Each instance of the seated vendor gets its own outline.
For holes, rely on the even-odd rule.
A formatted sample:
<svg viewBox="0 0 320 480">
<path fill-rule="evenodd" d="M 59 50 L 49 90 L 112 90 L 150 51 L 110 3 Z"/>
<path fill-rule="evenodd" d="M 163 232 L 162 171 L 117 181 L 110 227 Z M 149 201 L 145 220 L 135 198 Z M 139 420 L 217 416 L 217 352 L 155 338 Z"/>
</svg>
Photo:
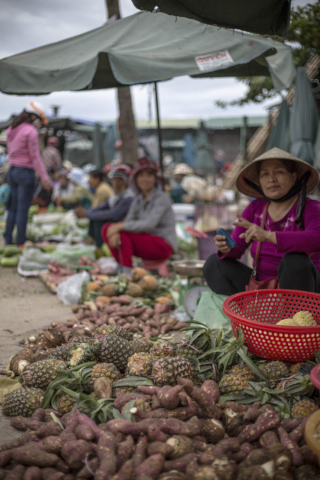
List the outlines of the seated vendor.
<svg viewBox="0 0 320 480">
<path fill-rule="evenodd" d="M 174 187 L 171 190 L 171 196 L 174 203 L 190 203 L 188 202 L 190 201 L 186 202 L 185 201 L 187 197 L 187 192 L 183 189 L 182 184 L 183 179 L 188 175 L 192 175 L 193 174 L 193 170 L 187 165 L 183 163 L 179 163 L 181 164 L 177 164 L 174 170 L 174 179 L 176 183 Z"/>
<path fill-rule="evenodd" d="M 92 209 L 102 204 L 111 197 L 114 193 L 113 189 L 104 180 L 105 176 L 104 172 L 98 170 L 94 170 L 89 172 L 89 186 L 93 192 Z"/>
<path fill-rule="evenodd" d="M 108 223 L 102 228 L 102 237 L 109 246 L 113 255 L 117 261 L 125 267 L 127 272 L 132 266 L 132 256 L 136 256 L 146 260 L 167 260 L 177 248 L 177 242 L 175 228 L 175 219 L 170 200 L 161 187 L 161 172 L 156 162 L 145 157 L 139 159 L 135 165 L 131 177 L 131 189 L 137 194 L 124 221 L 112 224 Z"/>
<path fill-rule="evenodd" d="M 273 148 L 259 157 L 244 168 L 237 177 L 236 186 L 240 192 L 256 199 L 250 203 L 235 223 L 236 227 L 231 236 L 237 244 L 232 250 L 227 244 L 225 237 L 219 234 L 214 239 L 219 252 L 210 256 L 204 266 L 204 276 L 210 288 L 218 294 L 230 295 L 244 291 L 254 270 L 238 261 L 247 248 L 251 245 L 251 254 L 255 259 L 258 246 L 261 245 L 260 253 L 254 266 L 256 270 L 256 280 L 263 281 L 278 277 L 279 287 L 283 289 L 293 289 L 320 293 L 320 203 L 307 197 L 306 194 L 314 190 L 319 182 L 319 175 L 313 167 L 291 154 L 277 148 Z M 260 228 L 265 214 L 265 228 Z"/>
<path fill-rule="evenodd" d="M 123 220 L 128 212 L 130 206 L 134 196 L 132 191 L 128 187 L 130 168 L 125 165 L 121 165 L 111 170 L 109 177 L 111 178 L 112 186 L 115 193 L 103 203 L 96 207 L 87 210 L 81 207 L 75 208 L 75 213 L 78 218 L 87 218 L 90 220 L 89 227 L 89 243 L 95 243 L 97 247 L 101 247 L 103 241 L 101 235 L 101 229 L 106 222 L 119 222 Z"/>
<path fill-rule="evenodd" d="M 60 196 L 56 198 L 56 202 L 57 206 L 62 206 L 67 210 L 82 206 L 85 208 L 89 208 L 91 205 L 93 197 L 92 193 L 89 190 L 89 185 L 87 180 L 87 176 L 84 171 L 80 168 L 75 167 L 71 169 L 67 176 L 74 188 L 73 193 L 67 196 L 63 197 Z"/>
<path fill-rule="evenodd" d="M 52 198 L 53 202 L 56 202 L 56 199 L 60 197 L 62 199 L 69 196 L 73 193 L 74 189 L 74 187 L 71 182 L 67 177 L 68 173 L 66 169 L 62 169 L 58 171 L 58 182 L 54 185 L 53 190 Z"/>
</svg>

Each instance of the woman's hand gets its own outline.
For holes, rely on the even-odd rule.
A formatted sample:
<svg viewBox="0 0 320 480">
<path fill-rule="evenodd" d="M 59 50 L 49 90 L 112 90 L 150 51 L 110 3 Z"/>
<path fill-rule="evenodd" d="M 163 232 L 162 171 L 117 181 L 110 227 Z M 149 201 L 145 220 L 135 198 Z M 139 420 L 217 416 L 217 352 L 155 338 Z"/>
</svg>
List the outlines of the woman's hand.
<svg viewBox="0 0 320 480">
<path fill-rule="evenodd" d="M 74 209 L 74 212 L 78 219 L 79 218 L 86 218 L 86 214 L 87 210 L 82 207 L 78 207 Z"/>
<path fill-rule="evenodd" d="M 44 180 L 42 183 L 43 188 L 47 191 L 50 191 L 51 189 L 51 184 L 50 180 Z"/>
<path fill-rule="evenodd" d="M 118 232 L 116 235 L 115 233 L 112 237 L 108 237 L 109 245 L 112 248 L 117 248 L 121 243 L 120 235 Z"/>
<path fill-rule="evenodd" d="M 231 249 L 227 244 L 226 241 L 226 237 L 222 235 L 216 235 L 215 238 L 215 244 L 220 252 L 224 254 L 228 253 Z"/>
<path fill-rule="evenodd" d="M 246 229 L 246 231 L 238 236 L 245 239 L 246 243 L 250 243 L 253 241 L 262 241 L 260 242 L 268 241 L 276 244 L 276 236 L 275 232 L 269 232 L 263 229 L 256 224 L 252 223 L 240 216 L 238 216 L 238 221 L 234 222 L 234 226 L 238 226 Z"/>
<path fill-rule="evenodd" d="M 110 242 L 111 237 L 112 237 L 117 234 L 122 230 L 123 222 L 117 222 L 119 223 L 115 223 L 109 227 L 107 231 L 107 235 Z"/>
</svg>

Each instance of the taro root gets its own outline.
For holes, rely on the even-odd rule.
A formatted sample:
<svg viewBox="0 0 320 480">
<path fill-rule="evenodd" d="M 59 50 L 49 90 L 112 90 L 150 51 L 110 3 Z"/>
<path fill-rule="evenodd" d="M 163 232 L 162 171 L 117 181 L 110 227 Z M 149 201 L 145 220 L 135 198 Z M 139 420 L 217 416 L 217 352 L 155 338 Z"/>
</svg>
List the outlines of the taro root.
<svg viewBox="0 0 320 480">
<path fill-rule="evenodd" d="M 273 477 L 273 480 L 294 480 L 294 477 L 287 471 L 281 468 L 277 470 L 276 471 Z"/>
<path fill-rule="evenodd" d="M 271 454 L 265 449 L 261 449 L 257 450 L 254 450 L 250 453 L 249 454 L 243 462 L 242 461 L 241 467 L 245 468 L 248 467 L 255 465 L 260 465 L 260 466 L 268 462 L 272 459 Z"/>
<path fill-rule="evenodd" d="M 237 480 L 269 480 L 273 477 L 268 474 L 264 469 L 263 466 L 261 466 L 255 465 L 250 467 L 242 469 L 239 473 Z"/>
<path fill-rule="evenodd" d="M 191 478 L 193 479 L 191 480 L 219 480 L 219 478 L 216 474 L 214 468 L 211 466 L 201 466 L 196 470 Z"/>
<path fill-rule="evenodd" d="M 55 348 L 61 345 L 66 342 L 65 341 L 64 337 L 61 331 L 60 331 L 56 328 L 50 328 L 44 332 L 44 335 L 42 344 L 47 348 Z"/>
<path fill-rule="evenodd" d="M 266 449 L 275 463 L 277 468 L 280 468 L 286 470 L 286 471 L 290 469 L 292 462 L 292 455 L 289 449 L 280 443 L 271 446 Z"/>
<path fill-rule="evenodd" d="M 70 333 L 68 338 L 68 342 L 75 336 L 83 336 L 92 337 L 93 335 L 89 327 L 85 326 L 75 326 L 77 327 L 73 327 Z"/>
<path fill-rule="evenodd" d="M 50 351 L 44 350 L 40 347 L 41 348 L 38 348 L 34 354 L 33 361 L 36 362 L 49 358 Z"/>
<path fill-rule="evenodd" d="M 219 421 L 215 419 L 205 419 L 207 420 L 202 420 L 202 428 L 201 435 L 206 438 L 209 443 L 217 444 L 215 443 L 217 443 L 224 438 L 225 434 L 225 430 L 222 423 Z"/>
<path fill-rule="evenodd" d="M 248 423 L 244 421 L 244 414 L 242 413 L 237 413 L 233 410 L 230 408 L 228 408 L 224 410 L 225 428 L 225 430 L 228 435 L 232 437 L 237 437 Z"/>
<path fill-rule="evenodd" d="M 316 480 L 320 477 L 320 473 L 319 469 L 315 468 L 314 466 L 308 465 L 304 465 L 295 470 L 295 480 Z"/>
<path fill-rule="evenodd" d="M 220 478 L 224 480 L 232 480 L 234 476 L 234 469 L 226 456 L 225 456 L 218 458 L 212 463 L 212 467 L 214 470 L 216 476 L 220 479 Z"/>
<path fill-rule="evenodd" d="M 169 438 L 166 443 L 175 449 L 174 450 L 172 454 L 168 457 L 172 460 L 179 458 L 185 455 L 194 451 L 193 443 L 191 439 L 184 435 L 176 435 Z"/>
<path fill-rule="evenodd" d="M 9 369 L 17 376 L 21 375 L 24 370 L 34 361 L 34 353 L 31 349 L 27 348 L 25 348 L 22 350 L 11 359 Z"/>
</svg>

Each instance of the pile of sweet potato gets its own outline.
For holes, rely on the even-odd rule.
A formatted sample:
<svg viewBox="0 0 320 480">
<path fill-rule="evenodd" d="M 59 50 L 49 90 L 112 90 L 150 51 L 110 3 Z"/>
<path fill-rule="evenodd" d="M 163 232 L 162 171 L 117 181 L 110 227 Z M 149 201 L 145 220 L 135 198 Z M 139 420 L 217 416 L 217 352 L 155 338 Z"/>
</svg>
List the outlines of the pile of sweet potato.
<svg viewBox="0 0 320 480">
<path fill-rule="evenodd" d="M 154 307 L 144 306 L 137 307 L 135 300 L 128 296 L 125 295 L 117 297 L 111 297 L 107 305 L 98 298 L 95 303 L 91 302 L 86 302 L 82 305 L 77 305 L 73 306 L 73 312 L 76 313 L 76 319 L 79 324 L 85 324 L 90 328 L 94 328 L 103 324 L 120 326 L 133 333 L 143 334 L 146 338 L 154 337 L 172 331 L 179 330 L 187 326 L 185 322 L 180 322 L 175 318 L 170 316 L 171 306 L 167 304 L 156 303 Z"/>
<path fill-rule="evenodd" d="M 78 411 L 61 416 L 55 411 L 56 418 L 50 410 L 37 409 L 31 418 L 17 417 L 11 420 L 13 426 L 26 432 L 20 438 L 0 448 L 0 479 L 47 480 L 93 478 L 97 480 L 188 480 L 294 480 L 310 479 L 319 474 L 317 459 L 304 443 L 303 436 L 306 419 L 293 419 L 280 421 L 280 417 L 270 405 L 243 406 L 232 402 L 217 404 L 219 393 L 216 383 L 208 379 L 199 389 L 189 380 L 179 378 L 177 386 L 163 388 L 140 386 L 138 392 L 124 393 L 116 398 L 115 406 L 119 411 L 118 418 L 97 425 L 88 417 Z M 131 402 L 142 399 L 153 406 L 149 413 L 137 407 L 129 408 L 134 421 L 123 418 L 120 413 Z"/>
</svg>

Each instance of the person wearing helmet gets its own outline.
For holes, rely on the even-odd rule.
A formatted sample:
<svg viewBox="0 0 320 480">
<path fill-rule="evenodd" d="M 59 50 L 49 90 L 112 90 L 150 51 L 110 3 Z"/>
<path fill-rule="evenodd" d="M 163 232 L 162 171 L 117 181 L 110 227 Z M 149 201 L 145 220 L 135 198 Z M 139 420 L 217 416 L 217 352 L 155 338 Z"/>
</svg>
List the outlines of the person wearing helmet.
<svg viewBox="0 0 320 480">
<path fill-rule="evenodd" d="M 43 162 L 46 168 L 47 172 L 53 171 L 57 171 L 61 168 L 62 162 L 61 156 L 59 151 L 57 147 L 59 146 L 59 141 L 57 137 L 53 136 L 48 138 L 47 145 L 44 149 L 42 153 Z"/>
<path fill-rule="evenodd" d="M 102 229 L 102 237 L 109 246 L 113 255 L 118 262 L 128 269 L 132 268 L 132 256 L 136 256 L 146 260 L 167 260 L 177 248 L 177 242 L 175 228 L 175 219 L 170 199 L 162 190 L 162 179 L 160 170 L 156 162 L 143 156 L 136 163 L 132 172 L 130 185 L 136 196 L 132 203 L 124 221 L 112 224 L 108 222 Z"/>
<path fill-rule="evenodd" d="M 75 209 L 75 213 L 78 218 L 87 218 L 90 220 L 89 227 L 89 236 L 88 243 L 95 243 L 97 247 L 101 247 L 103 242 L 101 234 L 101 230 L 106 222 L 119 222 L 124 219 L 131 205 L 134 195 L 132 191 L 128 187 L 130 171 L 129 167 L 125 165 L 120 165 L 111 170 L 110 174 L 111 182 L 114 192 L 115 193 L 103 203 L 95 208 L 87 209 L 80 207 Z"/>
<path fill-rule="evenodd" d="M 4 236 L 6 244 L 11 244 L 13 231 L 15 224 L 17 227 L 17 245 L 23 245 L 26 240 L 26 228 L 28 217 L 28 211 L 32 201 L 36 183 L 36 177 L 35 172 L 37 172 L 41 179 L 43 188 L 49 192 L 51 189 L 51 184 L 40 155 L 38 139 L 38 130 L 42 124 L 47 124 L 43 106 L 38 102 L 29 102 L 19 115 L 15 117 L 7 131 L 7 146 L 9 162 L 8 182 L 11 189 L 10 203 Z"/>
<path fill-rule="evenodd" d="M 92 193 L 89 190 L 88 175 L 80 168 L 76 167 L 71 169 L 67 176 L 74 188 L 73 193 L 67 196 L 61 197 L 56 197 L 56 203 L 58 207 L 62 206 L 64 208 L 68 210 L 81 206 L 88 208 L 91 206 L 93 197 Z"/>
<path fill-rule="evenodd" d="M 176 184 L 171 190 L 171 196 L 173 200 L 174 203 L 185 203 L 185 198 L 187 195 L 187 191 L 183 188 L 182 183 L 183 179 L 188 175 L 192 175 L 194 173 L 193 172 L 192 168 L 187 165 L 183 163 L 181 163 L 175 166 L 174 173 L 173 171 Z"/>
</svg>

